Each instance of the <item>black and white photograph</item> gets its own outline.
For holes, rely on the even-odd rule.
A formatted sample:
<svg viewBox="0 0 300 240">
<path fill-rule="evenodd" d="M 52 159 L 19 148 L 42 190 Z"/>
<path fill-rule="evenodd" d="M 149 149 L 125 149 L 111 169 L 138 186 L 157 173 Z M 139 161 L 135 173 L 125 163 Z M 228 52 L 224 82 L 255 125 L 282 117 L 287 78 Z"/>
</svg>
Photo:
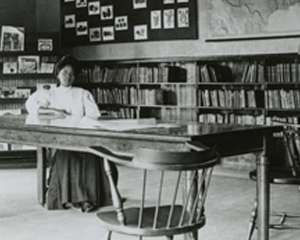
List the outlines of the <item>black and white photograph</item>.
<svg viewBox="0 0 300 240">
<path fill-rule="evenodd" d="M 186 240 L 299 240 L 300 232 L 300 29 L 300 0 L 96 0 L 64 0 L 56 1 L 34 0 L 0 0 L 0 239 L 9 240 Z"/>
</svg>

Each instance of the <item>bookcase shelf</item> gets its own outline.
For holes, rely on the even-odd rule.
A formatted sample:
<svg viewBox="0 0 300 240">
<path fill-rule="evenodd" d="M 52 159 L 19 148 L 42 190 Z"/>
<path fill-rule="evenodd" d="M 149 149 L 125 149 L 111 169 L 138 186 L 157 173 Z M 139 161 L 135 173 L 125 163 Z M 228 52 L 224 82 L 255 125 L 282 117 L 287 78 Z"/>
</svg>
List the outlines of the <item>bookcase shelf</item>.
<svg viewBox="0 0 300 240">
<path fill-rule="evenodd" d="M 268 55 L 232 56 L 221 56 L 192 58 L 148 59 L 103 62 L 99 61 L 83 61 L 83 73 L 80 84 L 91 91 L 96 97 L 98 103 L 101 108 L 113 108 L 116 113 L 119 109 L 130 108 L 135 111 L 134 117 L 155 117 L 160 120 L 187 121 L 200 121 L 206 123 L 269 124 L 273 118 L 279 118 L 295 122 L 300 114 L 300 63 L 298 54 L 272 54 Z M 110 92 L 116 92 L 112 94 L 115 99 L 108 103 L 98 100 L 104 96 L 104 100 L 114 99 L 106 95 Z"/>
</svg>

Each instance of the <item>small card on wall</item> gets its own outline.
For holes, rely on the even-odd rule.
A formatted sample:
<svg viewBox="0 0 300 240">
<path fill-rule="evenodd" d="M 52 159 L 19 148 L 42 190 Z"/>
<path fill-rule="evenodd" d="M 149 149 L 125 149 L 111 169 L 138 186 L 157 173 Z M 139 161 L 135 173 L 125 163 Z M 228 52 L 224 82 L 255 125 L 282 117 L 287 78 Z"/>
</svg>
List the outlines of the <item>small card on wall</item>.
<svg viewBox="0 0 300 240">
<path fill-rule="evenodd" d="M 147 8 L 147 0 L 133 0 L 133 7 L 134 9 Z"/>
<path fill-rule="evenodd" d="M 112 26 L 108 27 L 103 27 L 102 33 L 103 33 L 102 35 L 103 41 L 107 41 L 114 40 L 114 27 Z"/>
<path fill-rule="evenodd" d="M 86 21 L 81 21 L 83 22 L 78 22 L 76 28 L 77 37 L 78 36 L 87 35 L 88 33 L 88 25 Z"/>
<path fill-rule="evenodd" d="M 164 10 L 164 28 L 167 29 L 171 29 L 175 28 L 175 24 L 174 9 L 168 9 Z"/>
<path fill-rule="evenodd" d="M 65 27 L 66 28 L 75 28 L 75 14 L 70 14 L 72 15 L 66 15 L 64 19 Z"/>
<path fill-rule="evenodd" d="M 148 39 L 147 25 L 137 25 L 135 26 L 134 27 L 134 39 L 137 40 L 144 40 Z"/>
<path fill-rule="evenodd" d="M 107 6 L 102 6 L 101 9 L 101 20 L 108 20 L 113 19 L 113 6 L 111 5 Z"/>
<path fill-rule="evenodd" d="M 88 5 L 88 14 L 91 15 L 100 15 L 100 3 L 99 1 L 95 1 L 93 2 L 89 2 Z"/>
<path fill-rule="evenodd" d="M 188 28 L 189 26 L 189 9 L 187 8 L 178 8 L 177 13 L 177 18 L 178 28 Z"/>
<path fill-rule="evenodd" d="M 89 32 L 90 31 L 89 37 L 90 41 L 91 42 L 97 42 L 101 41 L 101 28 L 99 27 L 95 27 L 97 28 L 90 28 Z"/>
<path fill-rule="evenodd" d="M 115 30 L 117 31 L 128 30 L 128 16 L 119 16 L 121 17 L 116 17 L 115 20 Z"/>
<path fill-rule="evenodd" d="M 76 7 L 79 8 L 83 7 L 87 7 L 87 0 L 76 0 Z"/>
<path fill-rule="evenodd" d="M 159 10 L 154 10 L 156 11 L 151 11 L 151 29 L 161 29 L 162 25 L 161 11 Z"/>
</svg>

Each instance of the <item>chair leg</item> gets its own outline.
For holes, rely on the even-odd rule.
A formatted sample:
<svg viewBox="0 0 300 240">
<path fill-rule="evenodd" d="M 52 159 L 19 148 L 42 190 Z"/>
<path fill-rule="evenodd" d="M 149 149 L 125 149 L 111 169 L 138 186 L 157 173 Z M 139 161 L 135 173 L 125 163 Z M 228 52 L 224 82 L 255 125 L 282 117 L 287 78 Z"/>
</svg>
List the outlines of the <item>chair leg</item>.
<svg viewBox="0 0 300 240">
<path fill-rule="evenodd" d="M 111 236 L 112 232 L 110 231 L 108 231 L 106 235 L 106 240 L 111 240 Z"/>
<path fill-rule="evenodd" d="M 258 206 L 257 201 L 257 196 L 256 194 L 254 206 L 251 213 L 250 221 L 248 231 L 247 238 L 245 239 L 250 240 L 251 240 L 253 233 L 256 223 L 257 215 L 257 210 Z"/>
</svg>

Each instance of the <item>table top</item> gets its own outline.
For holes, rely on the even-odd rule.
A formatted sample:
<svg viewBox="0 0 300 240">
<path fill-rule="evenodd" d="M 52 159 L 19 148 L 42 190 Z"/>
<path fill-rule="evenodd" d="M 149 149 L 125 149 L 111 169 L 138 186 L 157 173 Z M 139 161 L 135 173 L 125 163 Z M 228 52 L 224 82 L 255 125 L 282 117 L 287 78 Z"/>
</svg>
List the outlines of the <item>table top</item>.
<svg viewBox="0 0 300 240">
<path fill-rule="evenodd" d="M 5 115 L 0 117 L 0 129 L 9 129 L 22 130 L 46 132 L 58 132 L 89 135 L 94 136 L 108 135 L 121 137 L 124 136 L 156 136 L 159 138 L 170 137 L 174 139 L 179 138 L 186 138 L 190 139 L 194 137 L 200 137 L 204 139 L 211 136 L 223 135 L 227 133 L 233 134 L 246 133 L 250 135 L 261 134 L 262 132 L 269 133 L 282 131 L 282 126 L 247 125 L 229 124 L 201 124 L 197 122 L 189 122 L 163 123 L 153 124 L 151 125 L 145 124 L 145 128 L 140 126 L 134 129 L 119 131 L 108 130 L 100 127 L 79 125 L 82 118 L 71 117 L 59 118 L 31 115 Z M 127 119 L 119 120 L 120 121 L 127 122 Z M 100 121 L 112 121 L 110 120 L 104 119 Z"/>
</svg>

